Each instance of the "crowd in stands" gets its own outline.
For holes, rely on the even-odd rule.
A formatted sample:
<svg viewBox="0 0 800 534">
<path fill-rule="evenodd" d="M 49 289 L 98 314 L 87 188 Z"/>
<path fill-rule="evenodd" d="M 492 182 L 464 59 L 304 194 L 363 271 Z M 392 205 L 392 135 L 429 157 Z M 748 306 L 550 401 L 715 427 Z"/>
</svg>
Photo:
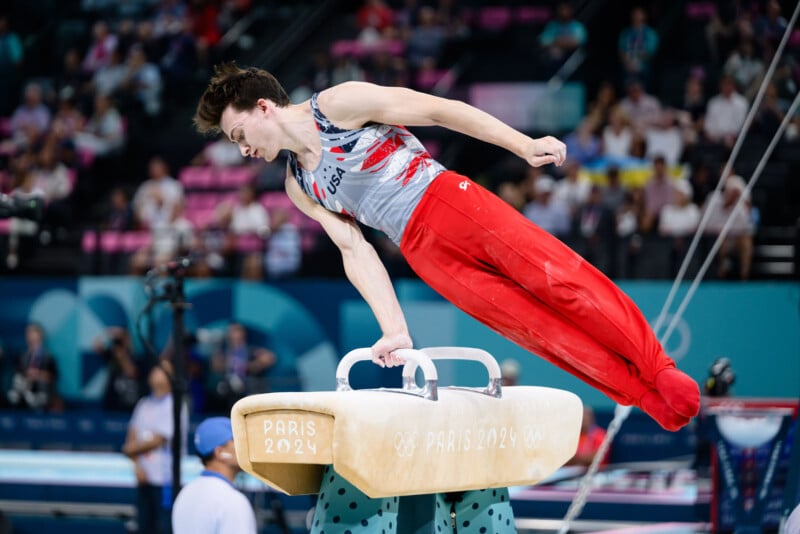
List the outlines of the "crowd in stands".
<svg viewBox="0 0 800 534">
<path fill-rule="evenodd" d="M 272 390 L 270 372 L 279 359 L 276 353 L 252 340 L 254 333 L 241 323 L 231 322 L 223 328 L 206 329 L 186 334 L 184 341 L 188 404 L 191 414 L 229 414 L 234 402 L 247 395 L 266 392 Z M 90 367 L 96 361 L 105 374 L 104 388 L 100 397 L 88 403 L 102 410 L 123 414 L 130 413 L 141 399 L 151 393 L 152 369 L 164 366 L 164 361 L 171 366 L 174 356 L 174 346 L 170 339 L 158 354 L 145 355 L 145 346 L 135 342 L 131 332 L 124 326 L 112 326 L 100 333 L 84 357 Z M 58 389 L 58 357 L 50 351 L 58 348 L 49 346 L 44 328 L 36 323 L 29 323 L 24 332 L 24 343 L 18 351 L 0 349 L 0 408 L 42 413 L 55 413 L 64 411 L 67 406 Z"/>
<path fill-rule="evenodd" d="M 0 223 L 0 233 L 8 235 L 8 247 L 4 247 L 3 267 L 12 271 L 23 268 L 19 262 L 37 246 L 68 239 L 70 233 L 97 222 L 106 209 L 120 230 L 133 229 L 143 221 L 147 230 L 155 223 L 125 216 L 124 199 L 140 180 L 129 157 L 147 144 L 149 128 L 157 127 L 168 116 L 173 103 L 183 101 L 185 88 L 207 72 L 210 64 L 216 60 L 215 48 L 224 33 L 253 8 L 250 0 L 196 0 L 189 2 L 174 0 L 142 0 L 108 4 L 104 10 L 86 13 L 86 21 L 92 21 L 89 41 L 71 40 L 67 49 L 59 51 L 63 61 L 47 76 L 23 76 L 35 69 L 26 59 L 21 37 L 14 30 L 14 21 L 5 9 L 0 12 L 0 69 L 4 75 L 0 100 L 0 151 L 0 192 L 15 196 L 43 198 L 45 205 L 43 221 L 13 219 Z M 167 208 L 158 215 L 166 216 Z"/>
</svg>

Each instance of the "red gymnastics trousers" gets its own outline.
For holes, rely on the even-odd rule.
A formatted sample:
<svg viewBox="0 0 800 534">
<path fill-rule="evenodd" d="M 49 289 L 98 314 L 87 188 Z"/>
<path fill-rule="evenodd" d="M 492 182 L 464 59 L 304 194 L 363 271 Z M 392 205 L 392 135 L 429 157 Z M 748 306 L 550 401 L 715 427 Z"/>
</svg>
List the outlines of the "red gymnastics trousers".
<svg viewBox="0 0 800 534">
<path fill-rule="evenodd" d="M 685 425 L 699 411 L 699 387 L 690 377 L 676 368 L 673 360 L 667 356 L 640 310 L 612 281 L 556 238 L 531 222 L 504 201 L 464 176 L 449 171 L 441 174 L 433 181 L 413 213 L 402 238 L 401 251 L 412 268 L 425 282 L 460 309 L 510 340 L 576 376 L 604 393 L 619 404 L 639 406 L 667 430 L 676 430 Z"/>
</svg>

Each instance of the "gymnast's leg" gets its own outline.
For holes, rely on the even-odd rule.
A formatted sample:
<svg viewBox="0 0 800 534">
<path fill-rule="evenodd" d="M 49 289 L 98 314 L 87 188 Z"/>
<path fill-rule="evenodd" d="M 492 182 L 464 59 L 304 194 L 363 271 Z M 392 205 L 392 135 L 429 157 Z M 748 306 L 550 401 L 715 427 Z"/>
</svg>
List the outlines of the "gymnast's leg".
<svg viewBox="0 0 800 534">
<path fill-rule="evenodd" d="M 413 216 L 401 247 L 410 264 L 424 280 L 463 310 L 519 344 L 585 380 L 619 402 L 641 406 L 665 426 L 674 427 L 697 413 L 699 390 L 693 380 L 676 369 L 673 361 L 664 352 L 641 313 L 632 301 L 601 273 L 556 239 L 532 224 L 500 199 L 461 176 L 447 173 L 436 180 Z M 653 412 L 663 411 L 666 402 L 676 414 L 656 416 Z"/>
</svg>

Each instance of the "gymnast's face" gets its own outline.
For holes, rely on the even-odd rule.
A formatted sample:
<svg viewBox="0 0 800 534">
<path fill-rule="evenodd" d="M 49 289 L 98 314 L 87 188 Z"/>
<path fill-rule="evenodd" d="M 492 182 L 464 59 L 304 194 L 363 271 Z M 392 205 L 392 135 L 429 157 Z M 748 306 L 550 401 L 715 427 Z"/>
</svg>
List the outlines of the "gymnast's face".
<svg viewBox="0 0 800 534">
<path fill-rule="evenodd" d="M 265 99 L 259 99 L 252 109 L 244 111 L 235 110 L 231 104 L 224 110 L 220 120 L 220 127 L 223 132 L 230 140 L 238 145 L 243 156 L 261 158 L 270 161 L 274 160 L 281 148 L 275 140 L 280 139 L 275 111 L 275 104 Z"/>
</svg>

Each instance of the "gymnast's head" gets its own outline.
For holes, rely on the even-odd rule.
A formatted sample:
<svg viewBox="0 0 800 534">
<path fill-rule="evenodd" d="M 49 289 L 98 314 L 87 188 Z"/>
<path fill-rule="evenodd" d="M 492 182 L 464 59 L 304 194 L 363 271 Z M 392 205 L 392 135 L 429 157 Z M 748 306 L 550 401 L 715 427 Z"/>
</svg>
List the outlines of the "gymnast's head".
<svg viewBox="0 0 800 534">
<path fill-rule="evenodd" d="M 260 99 L 271 101 L 276 107 L 286 107 L 290 103 L 288 95 L 278 80 L 267 71 L 253 67 L 241 68 L 232 61 L 215 66 L 214 75 L 201 97 L 193 121 L 199 133 L 218 133 L 222 130 L 221 125 L 223 114 L 228 107 L 237 112 L 248 112 L 256 108 Z"/>
</svg>

